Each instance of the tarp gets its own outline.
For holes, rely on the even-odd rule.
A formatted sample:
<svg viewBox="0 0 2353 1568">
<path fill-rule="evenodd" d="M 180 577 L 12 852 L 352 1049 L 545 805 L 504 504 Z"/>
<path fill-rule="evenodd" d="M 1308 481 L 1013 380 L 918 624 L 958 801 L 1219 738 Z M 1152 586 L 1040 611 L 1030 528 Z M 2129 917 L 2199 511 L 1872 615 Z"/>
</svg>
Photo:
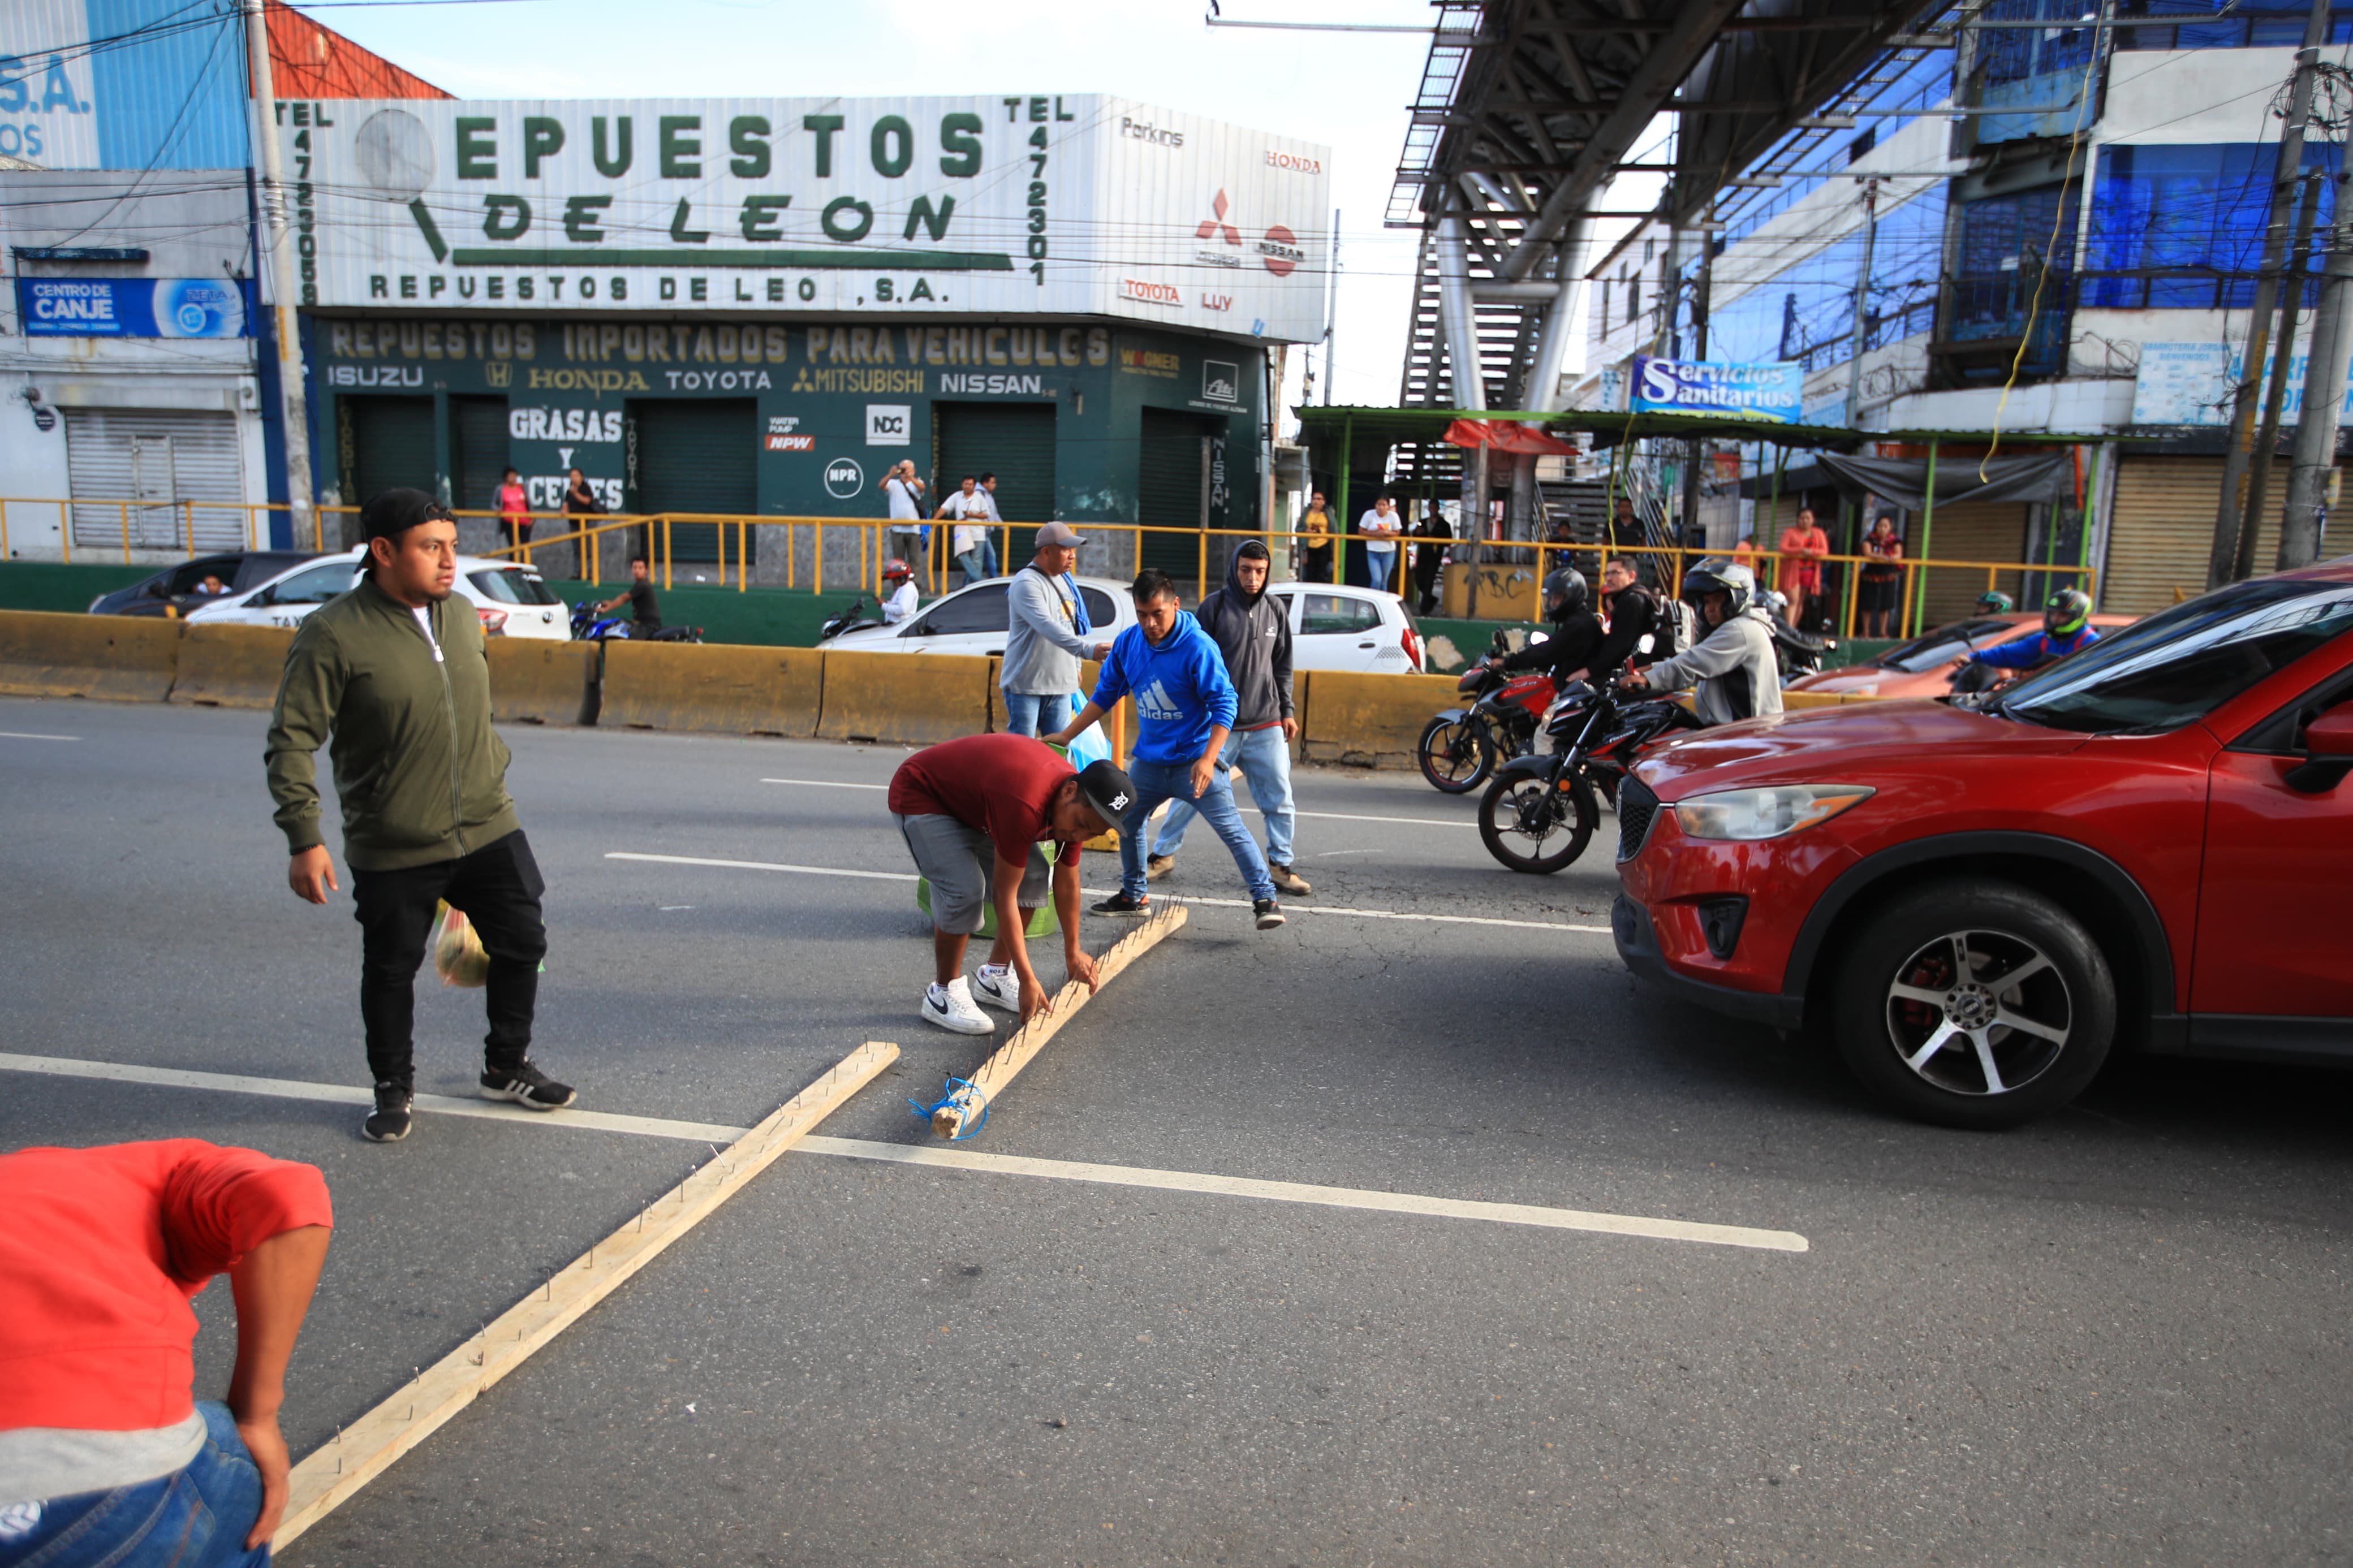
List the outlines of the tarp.
<svg viewBox="0 0 2353 1568">
<path fill-rule="evenodd" d="M 2064 450 L 2053 454 L 1987 459 L 1965 455 L 1940 459 L 1936 475 L 1936 500 L 1940 506 L 1959 501 L 2071 503 L 2075 500 L 2075 468 L 2071 453 Z M 1872 494 L 1912 511 L 1926 506 L 1926 460 L 1870 458 L 1820 452 L 1814 459 L 1844 496 L 1856 500 Z M 1988 477 L 1981 482 L 1978 476 L 1982 464 Z"/>
<path fill-rule="evenodd" d="M 1513 455 L 1576 455 L 1579 449 L 1573 444 L 1550 437 L 1527 426 L 1511 422 L 1457 419 L 1450 423 L 1442 438 L 1447 443 L 1466 447 L 1481 447 Z"/>
</svg>

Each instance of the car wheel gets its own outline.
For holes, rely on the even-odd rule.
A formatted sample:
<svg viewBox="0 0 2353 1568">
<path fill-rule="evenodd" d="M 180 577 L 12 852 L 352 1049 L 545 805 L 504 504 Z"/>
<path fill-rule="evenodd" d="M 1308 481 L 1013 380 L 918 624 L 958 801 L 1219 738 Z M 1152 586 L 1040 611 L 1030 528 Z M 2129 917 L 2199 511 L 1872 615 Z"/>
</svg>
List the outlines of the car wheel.
<svg viewBox="0 0 2353 1568">
<path fill-rule="evenodd" d="M 1856 931 L 1831 997 L 1838 1048 L 1852 1071 L 1877 1099 L 1907 1115 L 1947 1126 L 1989 1130 L 2016 1126 L 2064 1106 L 2091 1080 L 2107 1056 L 2116 1028 L 2116 989 L 2111 969 L 2092 934 L 2061 906 L 2030 889 L 1989 878 L 1937 881 L 1904 896 Z"/>
</svg>

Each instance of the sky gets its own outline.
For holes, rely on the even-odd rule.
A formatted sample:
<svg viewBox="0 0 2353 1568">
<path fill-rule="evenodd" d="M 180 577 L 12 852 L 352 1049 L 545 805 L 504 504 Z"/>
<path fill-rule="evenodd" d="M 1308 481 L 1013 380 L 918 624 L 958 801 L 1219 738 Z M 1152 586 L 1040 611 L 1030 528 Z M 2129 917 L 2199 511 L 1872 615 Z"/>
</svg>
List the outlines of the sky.
<svg viewBox="0 0 2353 1568">
<path fill-rule="evenodd" d="M 1332 402 L 1390 406 L 1398 401 L 1418 234 L 1381 225 L 1430 39 L 1425 35 L 1272 31 L 1205 26 L 1208 0 L 481 0 L 434 5 L 374 2 L 306 7 L 314 18 L 461 98 L 670 97 L 1096 92 L 1122 95 L 1328 146 L 1334 200 L 1341 214 Z M 1425 0 L 1221 0 L 1227 18 L 1430 26 L 1436 15 Z M 1294 353 L 1285 404 L 1298 401 L 1300 364 Z"/>
</svg>

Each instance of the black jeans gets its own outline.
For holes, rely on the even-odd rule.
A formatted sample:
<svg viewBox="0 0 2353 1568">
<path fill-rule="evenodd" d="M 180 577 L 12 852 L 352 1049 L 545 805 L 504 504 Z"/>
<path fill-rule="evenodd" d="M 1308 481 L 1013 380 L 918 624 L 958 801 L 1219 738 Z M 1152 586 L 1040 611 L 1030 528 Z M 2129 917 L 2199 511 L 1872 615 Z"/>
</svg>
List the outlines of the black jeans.
<svg viewBox="0 0 2353 1568">
<path fill-rule="evenodd" d="M 361 1005 L 368 1061 L 375 1082 L 413 1082 L 414 980 L 433 937 L 435 904 L 443 899 L 467 914 L 488 952 L 486 1064 L 491 1070 L 516 1067 L 529 1052 L 539 966 L 547 948 L 540 901 L 545 885 L 523 833 L 519 830 L 462 858 L 395 870 L 353 870 L 355 916 L 364 931 Z"/>
</svg>

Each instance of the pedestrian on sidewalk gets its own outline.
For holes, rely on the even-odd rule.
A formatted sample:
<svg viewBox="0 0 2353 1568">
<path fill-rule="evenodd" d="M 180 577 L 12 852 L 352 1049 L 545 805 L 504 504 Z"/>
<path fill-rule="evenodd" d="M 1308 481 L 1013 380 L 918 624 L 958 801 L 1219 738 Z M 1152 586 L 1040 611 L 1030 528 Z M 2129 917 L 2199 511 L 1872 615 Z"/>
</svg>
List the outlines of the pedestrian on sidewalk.
<svg viewBox="0 0 2353 1568">
<path fill-rule="evenodd" d="M 333 1219 L 328 1189 L 317 1167 L 185 1138 L 84 1149 L 31 1148 L 0 1157 L 0 1563 L 57 1568 L 261 1568 L 289 1502 L 290 1459 L 280 1424 L 287 1369 L 327 1253 Z M 222 1272 L 231 1277 L 237 1349 L 224 1403 L 194 1400 L 194 1344 L 200 1325 L 188 1302 Z"/>
<path fill-rule="evenodd" d="M 1391 497 L 1384 492 L 1377 498 L 1374 507 L 1360 517 L 1357 531 L 1365 538 L 1368 587 L 1387 592 L 1391 588 L 1397 552 L 1397 540 L 1404 527 Z"/>
<path fill-rule="evenodd" d="M 509 546 L 521 552 L 516 558 L 528 563 L 533 525 L 527 488 L 522 484 L 518 469 L 509 467 L 503 470 L 501 481 L 496 493 L 496 502 Z"/>
<path fill-rule="evenodd" d="M 1303 545 L 1303 558 L 1300 573 L 1303 582 L 1330 584 L 1333 580 L 1335 531 L 1330 510 L 1324 491 L 1312 491 L 1307 509 L 1301 518 L 1298 531 Z"/>
<path fill-rule="evenodd" d="M 902 459 L 889 468 L 880 486 L 885 495 L 889 521 L 885 534 L 889 552 L 910 562 L 922 556 L 926 533 L 921 508 L 925 489 L 924 482 L 918 477 L 913 459 Z"/>
<path fill-rule="evenodd" d="M 1414 537 L 1426 542 L 1415 546 L 1412 574 L 1417 594 L 1417 612 L 1422 616 L 1433 615 L 1440 600 L 1436 586 L 1449 544 L 1454 534 L 1435 499 L 1428 502 L 1425 519 L 1413 530 Z"/>
<path fill-rule="evenodd" d="M 951 495 L 942 508 L 943 515 L 955 519 L 950 550 L 966 585 L 998 574 L 997 557 L 992 526 L 1001 521 L 995 504 L 996 475 L 983 474 L 977 483 Z"/>
<path fill-rule="evenodd" d="M 329 743 L 363 941 L 361 1008 L 375 1103 L 362 1130 L 372 1142 L 397 1142 L 410 1132 L 413 1105 L 413 984 L 442 900 L 467 915 L 489 956 L 483 1097 L 550 1111 L 575 1103 L 575 1090 L 546 1077 L 529 1058 L 539 966 L 547 946 L 540 903 L 545 887 L 504 782 L 510 752 L 492 730 L 484 631 L 466 599 L 454 597 L 456 529 L 448 510 L 417 489 L 393 489 L 367 500 L 359 516 L 366 551 L 357 585 L 305 617 L 290 647 L 264 751 L 269 785 L 290 855 L 287 879 L 297 897 L 322 906 L 340 885 L 322 837 L 313 752 Z"/>
<path fill-rule="evenodd" d="M 1008 636 L 1000 679 L 1008 733 L 1033 737 L 1060 730 L 1068 720 L 1074 696 L 1080 688 L 1080 659 L 1106 658 L 1112 644 L 1093 636 L 1084 601 L 1072 576 L 1078 551 L 1086 541 L 1067 524 L 1056 521 L 1039 529 L 1033 560 L 1014 575 L 1007 589 Z"/>
<path fill-rule="evenodd" d="M 1203 600 L 1196 617 L 1218 646 L 1238 700 L 1233 729 L 1218 760 L 1221 771 L 1240 766 L 1266 826 L 1265 855 L 1270 879 L 1282 894 L 1307 895 L 1313 889 L 1294 869 L 1294 817 L 1289 747 L 1296 733 L 1290 624 L 1282 603 L 1266 595 L 1271 558 L 1264 543 L 1250 539 L 1236 550 L 1225 585 Z M 1174 800 L 1155 840 L 1146 869 L 1147 880 L 1161 880 L 1172 871 L 1187 829 L 1198 813 L 1186 800 Z"/>
<path fill-rule="evenodd" d="M 579 466 L 569 468 L 564 504 L 568 531 L 575 547 L 575 580 L 585 580 L 590 575 L 588 564 L 596 543 L 587 531 L 590 525 L 586 520 L 603 513 L 604 508 L 597 493 Z"/>
<path fill-rule="evenodd" d="M 1192 615 L 1182 611 L 1176 584 L 1165 571 L 1147 567 L 1135 577 L 1131 591 L 1139 622 L 1115 638 L 1094 693 L 1077 717 L 1048 740 L 1066 745 L 1126 696 L 1134 695 L 1139 732 L 1128 763 L 1134 792 L 1121 827 L 1122 887 L 1117 894 L 1092 907 L 1100 915 L 1141 916 L 1148 910 L 1144 841 L 1151 815 L 1164 801 L 1188 801 L 1227 845 L 1249 889 L 1257 927 L 1262 931 L 1284 924 L 1274 882 L 1235 804 L 1227 769 L 1219 763 L 1238 713 L 1238 698 L 1217 645 Z"/>
<path fill-rule="evenodd" d="M 1095 966 L 1080 942 L 1080 847 L 1120 820 L 1134 791 L 1126 774 L 1110 761 L 1097 761 L 1082 773 L 1037 740 L 1006 733 L 959 738 L 913 753 L 895 771 L 886 799 L 919 871 L 930 886 L 936 972 L 919 1009 L 924 1021 L 954 1032 L 987 1035 L 994 1028 L 974 998 L 1029 1019 L 1050 1008 L 1050 997 L 1035 974 L 1026 946 L 1027 925 L 1050 891 L 1062 932 L 1067 978 L 1095 987 Z M 962 968 L 969 939 L 993 907 L 997 929 L 989 961 L 968 984 Z M 1058 846 L 1050 873 L 1040 844 Z"/>
</svg>

